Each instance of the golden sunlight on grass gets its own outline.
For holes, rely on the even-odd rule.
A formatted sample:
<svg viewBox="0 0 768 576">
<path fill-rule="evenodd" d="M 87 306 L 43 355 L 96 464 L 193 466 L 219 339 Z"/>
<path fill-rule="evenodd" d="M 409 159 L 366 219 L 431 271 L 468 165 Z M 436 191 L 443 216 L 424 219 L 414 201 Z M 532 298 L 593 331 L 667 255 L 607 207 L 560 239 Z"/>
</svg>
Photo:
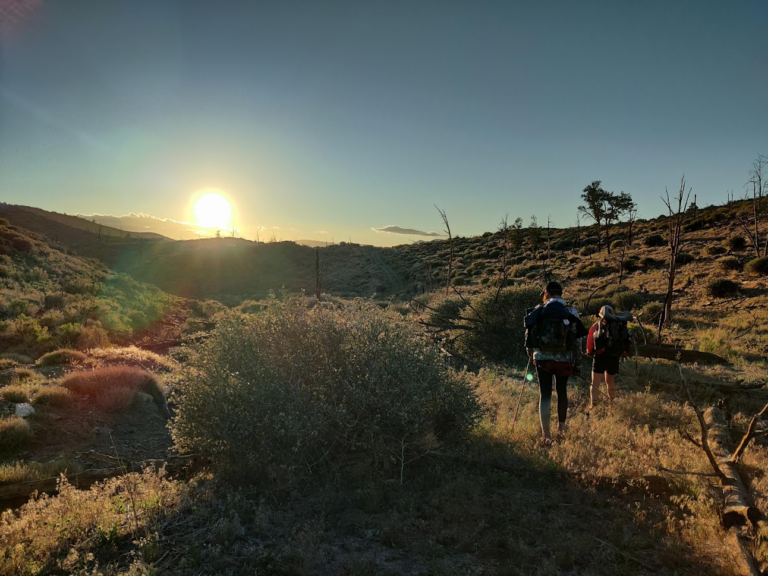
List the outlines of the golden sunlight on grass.
<svg viewBox="0 0 768 576">
<path fill-rule="evenodd" d="M 206 191 L 201 194 L 194 203 L 194 213 L 198 224 L 204 227 L 209 228 L 227 229 L 231 226 L 232 218 L 232 206 L 229 200 L 223 195 L 216 191 Z"/>
</svg>

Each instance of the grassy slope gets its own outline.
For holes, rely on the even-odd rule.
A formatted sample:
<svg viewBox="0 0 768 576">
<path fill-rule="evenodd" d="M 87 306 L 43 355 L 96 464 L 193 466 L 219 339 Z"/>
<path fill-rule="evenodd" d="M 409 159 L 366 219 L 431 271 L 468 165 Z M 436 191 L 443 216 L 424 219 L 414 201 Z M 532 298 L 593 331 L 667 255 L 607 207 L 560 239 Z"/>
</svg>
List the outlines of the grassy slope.
<svg viewBox="0 0 768 576">
<path fill-rule="evenodd" d="M 161 317 L 173 300 L 155 287 L 140 283 L 125 275 L 110 271 L 97 261 L 86 259 L 66 253 L 45 238 L 22 228 L 0 223 L 0 345 L 4 352 L 18 352 L 36 357 L 43 353 L 61 346 L 85 348 L 106 344 L 109 338 L 128 338 L 134 330 L 144 328 Z"/>
</svg>

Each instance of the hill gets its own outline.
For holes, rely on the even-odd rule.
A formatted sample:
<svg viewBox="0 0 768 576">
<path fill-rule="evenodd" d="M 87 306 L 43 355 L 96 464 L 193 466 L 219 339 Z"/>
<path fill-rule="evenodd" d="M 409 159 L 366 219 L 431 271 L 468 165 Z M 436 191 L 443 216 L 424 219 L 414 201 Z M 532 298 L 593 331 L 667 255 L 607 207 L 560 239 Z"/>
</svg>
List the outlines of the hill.
<svg viewBox="0 0 768 576">
<path fill-rule="evenodd" d="M 155 287 L 143 284 L 124 274 L 113 272 L 97 261 L 71 254 L 45 237 L 0 219 L 0 348 L 5 352 L 17 352 L 35 357 L 45 352 L 64 346 L 84 349 L 107 344 L 111 340 L 126 340 L 137 330 L 142 330 L 161 319 L 173 302 L 172 298 Z M 30 219 L 43 218 L 33 212 L 28 212 Z"/>
<path fill-rule="evenodd" d="M 31 207 L 0 203 L 0 218 L 6 219 L 9 223 L 46 237 L 51 241 L 76 253 L 81 256 L 104 259 L 108 247 L 115 244 L 141 244 L 170 240 L 158 234 L 128 232 L 91 222 L 85 219 Z"/>
</svg>

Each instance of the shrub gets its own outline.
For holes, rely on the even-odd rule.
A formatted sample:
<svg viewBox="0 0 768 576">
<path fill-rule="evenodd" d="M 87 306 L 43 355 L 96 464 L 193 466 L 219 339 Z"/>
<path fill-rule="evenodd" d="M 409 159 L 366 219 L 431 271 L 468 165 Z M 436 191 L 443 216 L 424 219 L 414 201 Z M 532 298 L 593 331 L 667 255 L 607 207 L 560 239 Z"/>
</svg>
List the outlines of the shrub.
<svg viewBox="0 0 768 576">
<path fill-rule="evenodd" d="M 709 295 L 715 298 L 721 298 L 734 296 L 738 293 L 739 287 L 739 283 L 726 279 L 715 279 L 708 282 L 706 288 Z"/>
<path fill-rule="evenodd" d="M 98 408 L 108 411 L 118 411 L 128 407 L 139 390 L 143 391 L 152 395 L 156 405 L 163 415 L 167 417 L 167 408 L 164 395 L 157 381 L 149 372 L 131 366 L 111 366 L 93 370 L 70 373 L 60 381 L 60 385 L 78 396 L 86 396 L 93 399 Z"/>
<path fill-rule="evenodd" d="M 639 260 L 640 265 L 644 268 L 653 268 L 660 264 L 660 261 L 655 259 L 651 257 L 644 257 Z"/>
<path fill-rule="evenodd" d="M 618 311 L 630 311 L 639 307 L 644 301 L 644 296 L 640 293 L 628 290 L 626 291 L 621 291 L 614 294 L 613 299 L 614 308 Z"/>
<path fill-rule="evenodd" d="M 695 257 L 691 254 L 687 253 L 680 253 L 676 256 L 675 263 L 680 266 L 689 264 L 695 261 Z"/>
<path fill-rule="evenodd" d="M 590 256 L 596 253 L 597 253 L 597 248 L 594 246 L 585 246 L 579 250 L 579 255 L 584 256 Z"/>
<path fill-rule="evenodd" d="M 720 245 L 709 245 L 711 246 L 706 246 L 703 250 L 704 255 L 711 256 L 722 255 L 727 251 L 726 248 Z"/>
<path fill-rule="evenodd" d="M 441 327 L 450 327 L 460 318 L 462 310 L 466 307 L 466 303 L 460 299 L 456 298 L 447 298 L 435 306 L 433 311 L 429 315 L 427 321 L 431 324 Z"/>
<path fill-rule="evenodd" d="M 578 278 L 583 278 L 585 279 L 597 277 L 602 275 L 607 271 L 602 266 L 594 264 L 595 265 L 583 264 L 576 268 L 576 274 Z"/>
<path fill-rule="evenodd" d="M 719 266 L 722 270 L 729 271 L 737 271 L 742 269 L 742 264 L 738 257 L 732 256 L 727 256 L 718 259 L 717 262 Z"/>
<path fill-rule="evenodd" d="M 32 431 L 29 423 L 22 418 L 13 416 L 15 417 L 0 418 L 0 453 L 7 454 L 19 449 L 31 439 L 32 435 Z"/>
<path fill-rule="evenodd" d="M 0 359 L 9 359 L 14 361 L 20 364 L 32 364 L 33 360 L 28 356 L 23 354 L 13 353 L 0 353 Z"/>
<path fill-rule="evenodd" d="M 541 302 L 540 289 L 529 285 L 502 289 L 497 300 L 495 290 L 491 290 L 473 298 L 471 308 L 466 308 L 463 315 L 468 324 L 474 326 L 461 340 L 462 350 L 472 355 L 478 355 L 493 361 L 505 361 L 509 362 L 524 359 L 526 354 L 524 346 L 524 332 L 522 328 L 526 308 L 530 308 Z"/>
<path fill-rule="evenodd" d="M 651 234 L 653 235 L 646 236 L 643 240 L 643 244 L 647 247 L 658 247 L 663 246 L 667 243 L 663 236 L 659 234 Z"/>
<path fill-rule="evenodd" d="M 701 351 L 716 354 L 726 358 L 733 355 L 733 350 L 731 346 L 733 339 L 733 334 L 726 330 L 720 328 L 716 328 L 707 331 L 702 334 L 699 348 Z"/>
<path fill-rule="evenodd" d="M 29 402 L 29 387 L 20 385 L 11 385 L 0 388 L 0 398 L 7 402 L 20 403 Z"/>
<path fill-rule="evenodd" d="M 14 372 L 14 379 L 21 382 L 34 378 L 37 374 L 35 371 L 28 368 L 17 368 Z"/>
<path fill-rule="evenodd" d="M 652 320 L 656 319 L 661 312 L 664 307 L 663 303 L 659 302 L 649 302 L 641 309 L 640 314 L 643 320 Z"/>
<path fill-rule="evenodd" d="M 67 389 L 58 385 L 49 385 L 39 389 L 32 400 L 32 404 L 36 406 L 54 406 L 59 407 L 68 405 L 73 401 L 74 397 L 72 393 Z"/>
<path fill-rule="evenodd" d="M 749 261 L 745 267 L 746 272 L 753 275 L 768 275 L 768 257 L 760 257 Z"/>
<path fill-rule="evenodd" d="M 746 239 L 742 236 L 733 236 L 727 239 L 726 244 L 727 248 L 734 251 L 743 251 L 746 247 Z"/>
<path fill-rule="evenodd" d="M 610 246 L 612 251 L 613 250 L 618 250 L 624 247 L 624 241 L 622 240 L 616 240 L 612 242 Z"/>
<path fill-rule="evenodd" d="M 59 349 L 43 355 L 37 360 L 36 365 L 41 366 L 52 366 L 65 364 L 80 363 L 84 362 L 87 358 L 87 356 L 81 352 L 69 349 Z"/>
<path fill-rule="evenodd" d="M 481 411 L 468 375 L 450 370 L 436 347 L 419 337 L 405 321 L 362 301 L 345 308 L 317 307 L 311 310 L 294 300 L 272 303 L 262 314 L 245 316 L 233 312 L 224 314 L 209 338 L 192 349 L 176 394 L 177 415 L 171 429 L 178 449 L 207 453 L 223 472 L 244 477 L 263 476 L 290 478 L 295 475 L 336 468 L 345 458 L 357 454 L 357 461 L 384 468 L 396 460 L 400 466 L 412 458 L 425 453 L 436 438 L 445 441 L 462 437 L 477 423 Z"/>
</svg>

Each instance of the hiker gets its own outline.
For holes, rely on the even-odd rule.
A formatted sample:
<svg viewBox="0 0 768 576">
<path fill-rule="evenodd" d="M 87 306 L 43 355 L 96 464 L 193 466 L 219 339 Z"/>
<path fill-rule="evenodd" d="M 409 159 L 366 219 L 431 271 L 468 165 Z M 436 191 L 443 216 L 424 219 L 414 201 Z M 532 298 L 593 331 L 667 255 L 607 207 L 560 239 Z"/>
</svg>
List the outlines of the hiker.
<svg viewBox="0 0 768 576">
<path fill-rule="evenodd" d="M 567 394 L 567 384 L 569 376 L 573 373 L 573 359 L 577 340 L 588 334 L 575 309 L 568 306 L 562 298 L 562 286 L 556 282 L 549 282 L 541 293 L 543 302 L 533 309 L 529 310 L 525 318 L 526 336 L 526 348 L 536 367 L 540 390 L 539 413 L 543 437 L 546 442 L 551 442 L 550 425 L 550 409 L 553 380 L 554 378 L 558 399 L 558 426 L 560 434 L 565 432 L 568 403 Z"/>
<path fill-rule="evenodd" d="M 626 314 L 616 315 L 612 306 L 606 305 L 601 308 L 598 317 L 598 321 L 590 328 L 587 340 L 587 355 L 593 357 L 593 362 L 590 395 L 590 409 L 598 403 L 601 383 L 605 380 L 608 392 L 608 398 L 612 402 L 616 397 L 615 377 L 618 373 L 620 360 L 628 353 L 629 348 L 630 336 L 626 326 L 627 320 Z"/>
</svg>

